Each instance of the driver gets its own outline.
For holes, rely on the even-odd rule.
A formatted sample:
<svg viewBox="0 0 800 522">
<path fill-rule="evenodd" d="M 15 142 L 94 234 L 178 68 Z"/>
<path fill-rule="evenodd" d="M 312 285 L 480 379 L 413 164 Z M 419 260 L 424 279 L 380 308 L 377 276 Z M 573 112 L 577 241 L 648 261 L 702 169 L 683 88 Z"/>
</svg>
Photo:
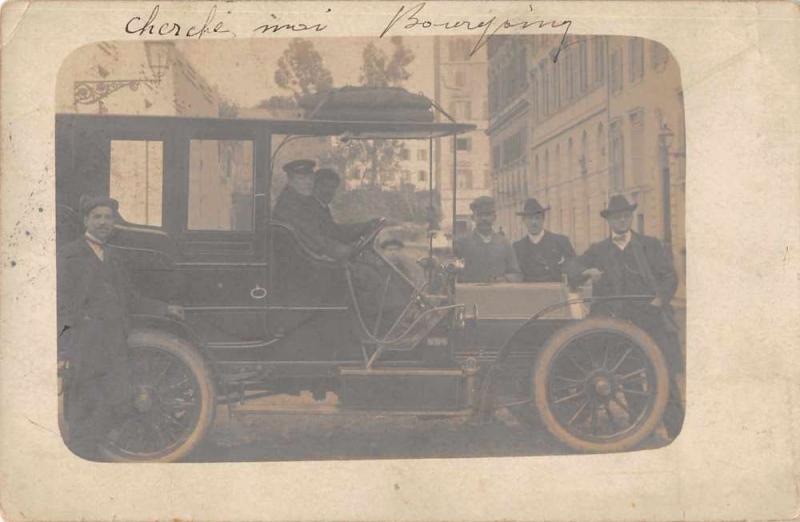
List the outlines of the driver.
<svg viewBox="0 0 800 522">
<path fill-rule="evenodd" d="M 283 168 L 287 176 L 287 184 L 278 198 L 273 213 L 274 219 L 287 223 L 294 228 L 300 240 L 309 248 L 316 253 L 324 255 L 337 260 L 347 259 L 353 252 L 352 247 L 332 234 L 331 219 L 326 218 L 320 206 L 320 201 L 314 197 L 315 161 L 306 159 L 298 159 L 285 164 Z"/>
</svg>

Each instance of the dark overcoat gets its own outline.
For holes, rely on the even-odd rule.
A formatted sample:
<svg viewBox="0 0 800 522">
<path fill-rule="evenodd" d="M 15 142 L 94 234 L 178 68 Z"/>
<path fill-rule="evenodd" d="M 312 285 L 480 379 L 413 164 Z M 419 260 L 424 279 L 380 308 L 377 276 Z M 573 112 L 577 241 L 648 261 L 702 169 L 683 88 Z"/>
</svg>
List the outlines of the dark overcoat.
<svg viewBox="0 0 800 522">
<path fill-rule="evenodd" d="M 563 268 L 567 260 L 575 257 L 575 251 L 570 241 L 566 236 L 545 231 L 539 243 L 533 243 L 527 235 L 513 244 L 516 256 L 525 282 L 556 282 L 561 281 Z"/>
<path fill-rule="evenodd" d="M 102 262 L 95 254 L 85 238 L 81 237 L 65 246 L 58 256 L 58 348 L 69 362 L 70 370 L 66 391 L 65 413 L 70 432 L 70 445 L 79 455 L 91 457 L 93 450 L 111 426 L 115 409 L 126 402 L 129 396 L 127 333 L 129 329 L 129 314 L 133 311 L 162 315 L 166 313 L 166 303 L 142 297 L 133 287 L 122 257 L 113 247 L 105 246 Z"/>
</svg>

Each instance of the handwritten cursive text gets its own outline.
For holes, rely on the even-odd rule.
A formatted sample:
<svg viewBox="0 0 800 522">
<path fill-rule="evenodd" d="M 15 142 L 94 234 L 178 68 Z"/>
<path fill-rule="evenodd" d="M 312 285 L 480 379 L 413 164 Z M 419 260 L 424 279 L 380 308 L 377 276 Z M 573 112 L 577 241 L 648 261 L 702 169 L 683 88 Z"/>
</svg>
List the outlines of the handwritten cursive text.
<svg viewBox="0 0 800 522">
<path fill-rule="evenodd" d="M 380 36 L 382 38 L 395 28 L 396 24 L 403 24 L 397 27 L 405 30 L 426 29 L 441 29 L 450 30 L 459 29 L 480 32 L 480 36 L 470 52 L 471 57 L 486 44 L 489 37 L 494 35 L 501 30 L 508 30 L 525 31 L 532 27 L 542 29 L 546 27 L 557 28 L 565 27 L 558 50 L 553 55 L 553 61 L 557 61 L 560 52 L 572 23 L 572 20 L 530 20 L 526 19 L 514 20 L 507 18 L 501 22 L 497 17 L 493 16 L 478 20 L 466 19 L 451 21 L 435 21 L 430 19 L 422 13 L 426 6 L 426 2 L 421 2 L 408 7 L 402 5 L 386 26 Z M 529 11 L 533 13 L 533 6 L 529 4 Z"/>
</svg>

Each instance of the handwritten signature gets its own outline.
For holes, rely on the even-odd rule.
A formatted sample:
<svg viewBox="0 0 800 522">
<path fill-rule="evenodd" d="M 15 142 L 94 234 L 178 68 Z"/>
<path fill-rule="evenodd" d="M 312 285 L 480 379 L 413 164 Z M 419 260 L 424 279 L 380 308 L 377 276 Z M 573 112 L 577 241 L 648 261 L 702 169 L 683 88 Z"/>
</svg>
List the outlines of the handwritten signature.
<svg viewBox="0 0 800 522">
<path fill-rule="evenodd" d="M 557 61 L 561 49 L 564 45 L 567 35 L 572 24 L 572 20 L 530 20 L 526 19 L 514 20 L 507 18 L 501 22 L 494 16 L 478 20 L 471 20 L 465 19 L 454 21 L 434 21 L 422 16 L 422 11 L 426 8 L 427 2 L 420 2 L 408 8 L 402 5 L 380 34 L 380 38 L 384 37 L 400 23 L 404 22 L 404 25 L 398 26 L 405 30 L 420 29 L 442 29 L 446 30 L 463 29 L 470 31 L 481 31 L 480 36 L 470 52 L 471 57 L 486 44 L 489 37 L 504 29 L 514 29 L 518 31 L 523 31 L 533 27 L 542 29 L 548 26 L 555 28 L 565 27 L 558 50 L 553 55 L 553 62 Z M 533 7 L 531 3 L 527 6 L 532 14 Z"/>
</svg>

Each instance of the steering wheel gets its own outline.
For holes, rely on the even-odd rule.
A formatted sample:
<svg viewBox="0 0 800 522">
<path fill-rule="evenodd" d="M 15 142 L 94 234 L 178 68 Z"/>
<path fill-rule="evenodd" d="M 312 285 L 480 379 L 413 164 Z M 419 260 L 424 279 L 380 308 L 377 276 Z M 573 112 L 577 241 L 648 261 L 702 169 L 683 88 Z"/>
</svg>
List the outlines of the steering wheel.
<svg viewBox="0 0 800 522">
<path fill-rule="evenodd" d="M 388 219 L 381 217 L 376 220 L 376 222 L 372 228 L 363 234 L 353 246 L 353 253 L 351 257 L 354 257 L 360 253 L 368 246 L 372 244 L 379 233 L 386 225 Z"/>
</svg>

